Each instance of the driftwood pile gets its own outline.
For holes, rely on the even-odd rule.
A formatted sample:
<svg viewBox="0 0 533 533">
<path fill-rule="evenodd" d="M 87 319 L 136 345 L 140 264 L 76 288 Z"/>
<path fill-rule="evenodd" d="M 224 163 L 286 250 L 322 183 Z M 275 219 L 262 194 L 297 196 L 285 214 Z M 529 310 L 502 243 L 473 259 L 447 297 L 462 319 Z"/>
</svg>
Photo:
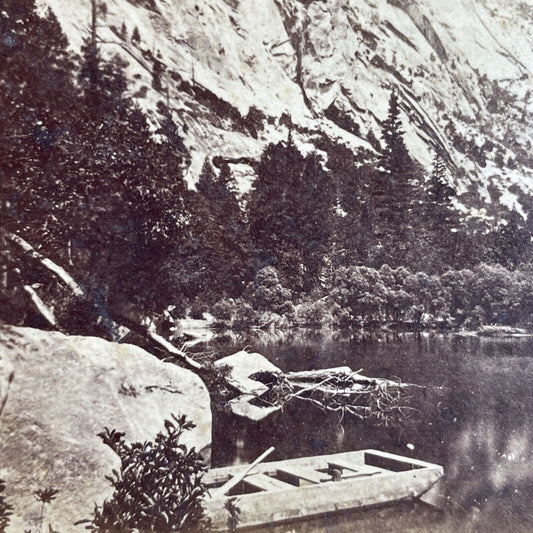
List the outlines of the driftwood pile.
<svg viewBox="0 0 533 533">
<path fill-rule="evenodd" d="M 370 419 L 376 423 L 386 425 L 393 421 L 406 420 L 418 411 L 411 405 L 415 391 L 422 390 L 420 386 L 387 379 L 367 377 L 347 366 L 307 371 L 284 373 L 259 354 L 242 351 L 217 361 L 216 366 L 225 375 L 227 383 L 236 390 L 238 396 L 228 402 L 228 408 L 235 414 L 257 421 L 281 409 L 291 401 L 307 402 L 323 410 L 339 413 L 341 420 L 347 413 L 362 419 Z"/>
<path fill-rule="evenodd" d="M 394 418 L 407 418 L 415 409 L 407 404 L 410 399 L 409 390 L 413 389 L 414 385 L 396 381 L 363 376 L 360 371 L 354 372 L 348 367 L 337 367 L 323 370 L 296 372 L 272 376 L 260 374 L 255 377 L 261 382 L 269 381 L 270 391 L 261 397 L 261 401 L 271 405 L 276 404 L 282 405 L 293 400 L 308 402 L 324 410 L 340 413 L 342 419 L 347 412 L 361 419 L 372 419 L 379 423 L 386 425 Z"/>
</svg>

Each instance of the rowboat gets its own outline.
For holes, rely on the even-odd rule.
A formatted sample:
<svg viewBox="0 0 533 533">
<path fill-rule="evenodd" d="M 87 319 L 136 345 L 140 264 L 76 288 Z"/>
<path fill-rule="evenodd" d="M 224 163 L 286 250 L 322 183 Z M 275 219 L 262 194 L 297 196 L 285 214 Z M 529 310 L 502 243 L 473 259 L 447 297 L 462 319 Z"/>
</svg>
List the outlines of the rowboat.
<svg viewBox="0 0 533 533">
<path fill-rule="evenodd" d="M 364 450 L 256 464 L 251 471 L 249 464 L 208 470 L 204 478 L 209 490 L 204 505 L 206 515 L 211 518 L 213 529 L 217 531 L 255 527 L 282 522 L 299 520 L 333 512 L 359 509 L 418 498 L 428 491 L 443 475 L 443 468 L 438 465 L 385 452 L 369 449 Z M 241 479 L 238 483 L 232 485 L 232 480 Z M 224 486 L 232 489 L 225 492 Z"/>
</svg>

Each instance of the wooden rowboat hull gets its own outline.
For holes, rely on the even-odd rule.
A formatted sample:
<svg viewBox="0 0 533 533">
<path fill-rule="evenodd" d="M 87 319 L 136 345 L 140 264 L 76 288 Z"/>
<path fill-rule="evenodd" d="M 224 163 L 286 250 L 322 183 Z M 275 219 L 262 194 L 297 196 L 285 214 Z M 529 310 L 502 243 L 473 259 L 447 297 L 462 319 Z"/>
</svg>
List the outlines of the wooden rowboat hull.
<svg viewBox="0 0 533 533">
<path fill-rule="evenodd" d="M 237 529 L 297 520 L 332 512 L 359 509 L 418 498 L 430 489 L 444 474 L 441 466 L 374 450 L 359 451 L 259 464 L 228 496 L 212 498 L 208 495 L 205 502 L 205 513 L 211 518 L 214 529 L 220 531 L 227 530 L 231 514 L 226 507 L 229 499 L 239 511 Z M 204 479 L 213 489 L 246 470 L 247 465 L 209 470 Z"/>
</svg>

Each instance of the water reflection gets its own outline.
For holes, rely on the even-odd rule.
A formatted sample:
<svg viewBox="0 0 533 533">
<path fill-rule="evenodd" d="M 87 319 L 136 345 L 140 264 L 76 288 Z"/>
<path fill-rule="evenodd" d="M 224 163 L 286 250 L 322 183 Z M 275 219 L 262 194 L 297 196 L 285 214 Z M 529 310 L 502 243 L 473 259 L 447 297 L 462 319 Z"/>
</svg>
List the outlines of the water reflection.
<svg viewBox="0 0 533 533">
<path fill-rule="evenodd" d="M 533 464 L 530 459 L 533 448 L 533 338 L 498 339 L 422 334 L 417 335 L 391 334 L 343 342 L 330 338 L 268 339 L 245 339 L 249 349 L 261 352 L 286 371 L 347 365 L 355 369 L 363 368 L 366 374 L 412 382 L 429 386 L 419 419 L 408 426 L 393 425 L 384 429 L 346 416 L 341 424 L 337 416 L 311 408 L 306 404 L 295 402 L 257 426 L 224 414 L 215 416 L 213 461 L 217 465 L 251 461 L 270 445 L 276 446 L 275 459 L 330 453 L 371 447 L 418 458 L 444 465 L 446 475 L 431 500 L 440 505 L 444 512 L 428 517 L 426 508 L 413 507 L 406 514 L 412 522 L 402 525 L 398 508 L 389 523 L 360 525 L 356 516 L 344 517 L 331 528 L 321 520 L 300 525 L 282 526 L 274 531 L 356 531 L 518 532 L 533 531 Z M 227 346 L 229 352 L 244 345 L 237 342 Z"/>
<path fill-rule="evenodd" d="M 320 532 L 343 533 L 373 533 L 377 532 L 398 533 L 403 533 L 407 531 L 418 531 L 420 526 L 433 528 L 442 522 L 443 515 L 442 511 L 421 502 L 403 504 L 392 507 L 386 507 L 362 511 L 337 513 L 291 525 L 280 525 L 254 529 L 254 533 L 316 533 Z"/>
</svg>

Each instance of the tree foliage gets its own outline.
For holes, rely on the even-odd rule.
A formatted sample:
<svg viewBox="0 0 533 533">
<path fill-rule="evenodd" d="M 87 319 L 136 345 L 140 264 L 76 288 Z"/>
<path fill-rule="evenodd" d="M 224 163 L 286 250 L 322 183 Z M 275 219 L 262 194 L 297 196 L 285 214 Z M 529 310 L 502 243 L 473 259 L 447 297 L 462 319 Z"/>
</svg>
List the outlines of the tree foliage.
<svg viewBox="0 0 533 533">
<path fill-rule="evenodd" d="M 217 169 L 206 159 L 196 187 L 198 192 L 189 192 L 186 197 L 186 206 L 189 217 L 187 225 L 186 239 L 175 257 L 170 259 L 174 268 L 186 282 L 183 288 L 184 294 L 191 298 L 202 297 L 206 302 L 221 297 L 239 297 L 249 277 L 248 270 L 248 261 L 249 247 L 243 211 L 234 192 L 233 182 L 228 164 L 218 162 L 221 168 Z"/>
<path fill-rule="evenodd" d="M 307 291 L 318 285 L 324 262 L 324 258 L 330 238 L 334 195 L 332 184 L 317 155 L 311 153 L 304 157 L 293 143 L 289 142 L 268 146 L 263 155 L 257 169 L 258 176 L 249 199 L 248 207 L 249 225 L 256 270 L 269 265 L 275 266 L 283 279 L 290 283 L 296 289 Z"/>
<path fill-rule="evenodd" d="M 215 155 L 206 160 L 194 192 L 187 189 L 183 177 L 191 159 L 168 101 L 157 104 L 159 127 L 154 134 L 143 113 L 128 95 L 123 61 L 117 57 L 104 60 L 96 28 L 105 15 L 100 2 L 91 0 L 93 18 L 79 58 L 68 52 L 66 39 L 51 11 L 38 14 L 34 0 L 5 0 L 0 15 L 0 102 L 1 108 L 0 225 L 37 245 L 41 253 L 68 269 L 87 291 L 87 302 L 72 302 L 59 293 L 26 258 L 15 256 L 2 239 L 2 319 L 30 323 L 24 287 L 40 283 L 62 325 L 78 333 L 104 313 L 112 317 L 134 307 L 138 316 L 160 314 L 170 305 L 207 310 L 216 303 L 237 324 L 232 307 L 249 317 L 256 313 L 292 319 L 296 308 L 302 322 L 313 322 L 330 303 L 337 310 L 327 315 L 369 322 L 410 319 L 447 308 L 459 324 L 462 314 L 482 309 L 486 320 L 523 320 L 527 299 L 517 307 L 510 298 L 504 299 L 512 309 L 505 319 L 502 305 L 489 306 L 485 298 L 477 298 L 472 309 L 455 282 L 446 289 L 444 280 L 455 279 L 470 284 L 468 273 L 484 265 L 501 265 L 518 276 L 529 269 L 533 260 L 532 223 L 515 211 L 496 209 L 498 190 L 488 188 L 493 198 L 491 217 L 463 215 L 455 209 L 453 168 L 441 151 L 437 153 L 428 176 L 406 147 L 403 126 L 407 104 L 396 91 L 391 94 L 387 116 L 382 125 L 382 146 L 378 156 L 354 151 L 335 140 L 322 138 L 314 142 L 326 157 L 312 151 L 304 154 L 295 141 L 303 134 L 287 116 L 280 120 L 291 132 L 287 141 L 268 145 L 254 166 L 257 176 L 250 192 L 242 198 L 237 194 L 230 161 Z M 242 122 L 257 134 L 265 120 L 264 113 L 252 109 Z M 482 212 L 483 201 L 473 188 L 457 200 Z M 162 56 L 154 59 L 154 85 L 161 90 Z M 533 201 L 522 194 L 519 203 L 530 211 Z M 141 43 L 137 27 L 131 37 L 132 43 Z M 514 274 L 501 283 L 515 286 Z M 408 283 L 396 279 L 401 267 Z"/>
<path fill-rule="evenodd" d="M 404 133 L 400 115 L 400 107 L 397 93 L 393 91 L 390 97 L 388 115 L 382 126 L 382 138 L 384 146 L 378 161 L 381 170 L 376 183 L 373 187 L 372 193 L 375 199 L 375 205 L 381 216 L 385 218 L 390 224 L 389 230 L 399 238 L 405 238 L 408 230 L 409 219 L 414 207 L 414 188 L 416 177 L 416 169 L 415 164 L 408 151 L 403 137 Z"/>
<path fill-rule="evenodd" d="M 1 149 L 4 156 L 1 167 L 3 195 L 2 226 L 40 244 L 42 252 L 66 266 L 70 265 L 74 275 L 106 306 L 119 308 L 126 303 L 135 303 L 146 310 L 170 303 L 160 287 L 167 282 L 160 277 L 162 261 L 183 235 L 184 211 L 183 150 L 177 150 L 177 138 L 155 142 L 142 112 L 125 96 L 126 81 L 121 60 L 102 61 L 95 36 L 91 31 L 78 66 L 68 52 L 66 39 L 51 11 L 44 17 L 38 16 L 33 0 L 18 2 L 7 2 L 2 13 L 2 34 L 11 38 L 2 40 L 3 75 L 1 81 L 2 108 L 8 110 L 2 123 Z M 77 71 L 80 84 L 74 83 L 73 74 Z M 143 284 L 147 291 L 136 290 Z"/>
</svg>

